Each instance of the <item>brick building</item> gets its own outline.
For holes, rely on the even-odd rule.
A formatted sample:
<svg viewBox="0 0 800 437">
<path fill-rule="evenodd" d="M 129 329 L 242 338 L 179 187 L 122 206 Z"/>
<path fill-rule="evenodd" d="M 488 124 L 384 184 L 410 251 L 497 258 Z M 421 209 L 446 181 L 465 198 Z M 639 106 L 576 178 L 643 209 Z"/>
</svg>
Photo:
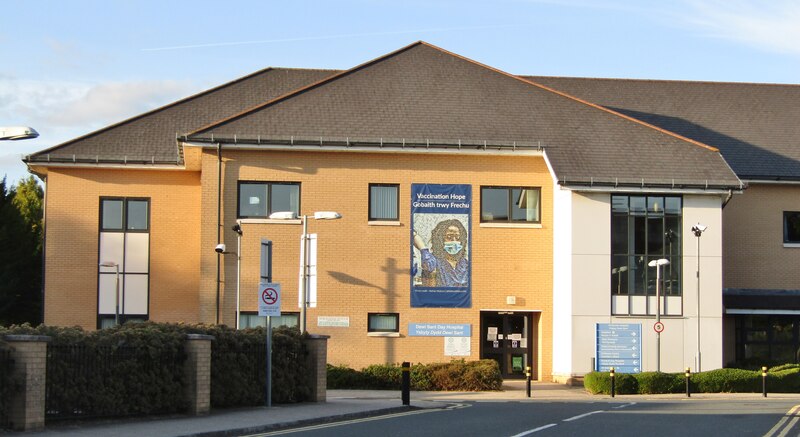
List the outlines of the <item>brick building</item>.
<svg viewBox="0 0 800 437">
<path fill-rule="evenodd" d="M 495 358 L 506 376 L 520 376 L 531 365 L 536 379 L 565 381 L 596 368 L 597 336 L 602 323 L 641 327 L 641 355 L 631 370 L 677 371 L 693 363 L 702 321 L 704 368 L 723 366 L 723 205 L 745 187 L 716 148 L 610 106 L 536 78 L 513 76 L 421 42 L 344 71 L 267 69 L 27 157 L 28 167 L 46 181 L 45 323 L 96 328 L 112 325 L 116 319 L 214 323 L 247 326 L 264 323 L 256 314 L 261 268 L 261 240 L 272 241 L 272 277 L 282 285 L 282 316 L 276 323 L 298 325 L 302 219 L 278 219 L 277 211 L 308 217 L 319 211 L 336 211 L 343 217 L 335 221 L 305 219 L 313 244 L 314 271 L 309 286 L 316 294 L 306 320 L 309 332 L 330 335 L 329 361 L 357 367 L 384 362 Z M 703 305 L 698 315 L 693 223 L 708 224 L 701 260 Z M 651 329 L 659 306 L 664 327 L 661 359 Z M 241 229 L 241 273 L 237 280 L 237 254 L 214 252 L 220 242 L 232 253 L 239 243 L 234 224 Z M 119 300 L 115 299 L 116 265 L 120 268 Z M 647 267 L 661 258 L 670 262 L 662 267 Z"/>
</svg>

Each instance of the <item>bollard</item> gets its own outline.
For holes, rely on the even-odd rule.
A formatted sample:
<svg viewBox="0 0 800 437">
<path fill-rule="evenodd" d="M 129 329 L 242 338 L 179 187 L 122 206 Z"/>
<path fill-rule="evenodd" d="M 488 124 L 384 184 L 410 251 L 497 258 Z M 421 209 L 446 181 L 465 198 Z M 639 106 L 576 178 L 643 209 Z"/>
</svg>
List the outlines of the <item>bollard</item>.
<svg viewBox="0 0 800 437">
<path fill-rule="evenodd" d="M 530 366 L 526 366 L 526 389 L 527 397 L 530 398 L 531 396 L 531 379 L 532 377 L 531 372 L 531 368 Z"/>
<path fill-rule="evenodd" d="M 767 397 L 767 367 L 763 365 L 762 370 L 762 389 L 763 397 Z"/>
<path fill-rule="evenodd" d="M 691 397 L 690 384 L 691 375 L 691 371 L 690 367 L 687 367 L 685 373 L 686 397 Z"/>
<path fill-rule="evenodd" d="M 410 362 L 403 362 L 401 369 L 402 373 L 401 388 L 401 392 L 402 404 L 406 406 L 410 405 Z"/>
<path fill-rule="evenodd" d="M 615 397 L 615 370 L 612 366 L 610 369 L 611 389 L 611 398 Z"/>
</svg>

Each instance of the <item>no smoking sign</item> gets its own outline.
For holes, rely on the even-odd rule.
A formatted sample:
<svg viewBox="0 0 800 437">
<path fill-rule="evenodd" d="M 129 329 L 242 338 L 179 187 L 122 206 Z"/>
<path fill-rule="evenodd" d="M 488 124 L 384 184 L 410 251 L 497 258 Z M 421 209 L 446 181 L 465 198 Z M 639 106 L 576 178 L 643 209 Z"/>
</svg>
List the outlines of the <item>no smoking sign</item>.
<svg viewBox="0 0 800 437">
<path fill-rule="evenodd" d="M 280 310 L 281 302 L 281 288 L 279 283 L 259 283 L 258 298 L 258 316 L 280 316 L 281 314 Z"/>
</svg>

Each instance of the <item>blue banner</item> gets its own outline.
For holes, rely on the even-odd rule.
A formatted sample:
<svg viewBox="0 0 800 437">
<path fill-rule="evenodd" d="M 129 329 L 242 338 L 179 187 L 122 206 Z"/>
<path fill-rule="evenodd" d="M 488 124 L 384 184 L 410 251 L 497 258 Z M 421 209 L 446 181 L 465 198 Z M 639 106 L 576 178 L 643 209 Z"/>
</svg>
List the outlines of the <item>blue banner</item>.
<svg viewBox="0 0 800 437">
<path fill-rule="evenodd" d="M 411 231 L 412 246 L 411 255 L 411 307 L 471 308 L 471 208 L 472 204 L 471 185 L 452 185 L 412 184 L 411 215 L 412 220 Z"/>
</svg>

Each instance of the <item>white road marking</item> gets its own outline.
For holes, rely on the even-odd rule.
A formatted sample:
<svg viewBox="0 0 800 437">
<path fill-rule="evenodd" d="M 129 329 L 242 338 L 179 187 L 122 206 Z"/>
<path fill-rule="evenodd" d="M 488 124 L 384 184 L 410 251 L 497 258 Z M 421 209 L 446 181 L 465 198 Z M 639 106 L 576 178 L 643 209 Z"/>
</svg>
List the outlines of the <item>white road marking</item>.
<svg viewBox="0 0 800 437">
<path fill-rule="evenodd" d="M 605 411 L 601 410 L 597 410 L 599 411 L 594 411 L 576 416 L 566 419 L 562 420 L 565 422 L 569 422 L 581 419 L 582 418 L 595 414 L 602 413 Z"/>
<path fill-rule="evenodd" d="M 620 409 L 635 405 L 637 403 L 635 402 L 631 402 L 626 404 L 625 404 L 614 407 L 611 408 L 613 409 Z"/>
<path fill-rule="evenodd" d="M 557 426 L 557 424 L 553 423 L 551 424 L 546 425 L 523 432 L 510 437 L 521 437 L 535 433 L 542 430 Z"/>
</svg>

